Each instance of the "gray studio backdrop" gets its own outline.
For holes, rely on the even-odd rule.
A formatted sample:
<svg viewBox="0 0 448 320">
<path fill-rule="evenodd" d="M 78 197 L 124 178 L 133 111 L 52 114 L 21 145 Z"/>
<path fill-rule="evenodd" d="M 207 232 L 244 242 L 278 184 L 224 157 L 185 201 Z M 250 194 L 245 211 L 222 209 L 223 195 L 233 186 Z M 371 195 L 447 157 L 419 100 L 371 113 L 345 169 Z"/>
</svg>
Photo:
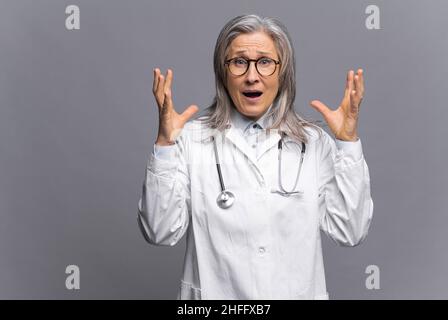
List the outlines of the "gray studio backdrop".
<svg viewBox="0 0 448 320">
<path fill-rule="evenodd" d="M 152 94 L 152 71 L 154 67 L 174 69 L 174 101 L 178 111 L 195 102 L 202 109 L 210 104 L 214 91 L 212 57 L 215 41 L 222 26 L 232 17 L 246 13 L 277 17 L 288 27 L 295 45 L 297 62 L 297 110 L 310 119 L 323 119 L 308 103 L 317 98 L 335 108 L 342 98 L 347 70 L 361 67 L 365 70 L 366 94 L 361 109 L 359 131 L 371 176 L 374 217 L 366 242 L 355 248 L 340 248 L 324 236 L 324 254 L 328 289 L 331 299 L 381 299 L 448 298 L 448 252 L 445 245 L 448 220 L 446 205 L 448 176 L 445 163 L 448 151 L 446 140 L 448 52 L 448 3 L 444 1 L 379 1 L 291 1 L 114 1 L 0 0 L 0 299 L 174 299 L 177 293 L 185 249 L 184 238 L 176 247 L 154 247 L 144 241 L 137 224 L 137 204 L 141 190 L 146 163 L 157 134 L 157 110 Z M 65 8 L 76 4 L 80 10 L 80 30 L 67 30 Z M 77 265 L 80 271 L 80 289 L 67 290 L 65 270 L 68 265 Z M 376 5 L 380 10 L 380 30 L 366 29 L 366 7 Z M 380 289 L 368 289 L 366 268 L 373 265 L 380 270 Z"/>
</svg>

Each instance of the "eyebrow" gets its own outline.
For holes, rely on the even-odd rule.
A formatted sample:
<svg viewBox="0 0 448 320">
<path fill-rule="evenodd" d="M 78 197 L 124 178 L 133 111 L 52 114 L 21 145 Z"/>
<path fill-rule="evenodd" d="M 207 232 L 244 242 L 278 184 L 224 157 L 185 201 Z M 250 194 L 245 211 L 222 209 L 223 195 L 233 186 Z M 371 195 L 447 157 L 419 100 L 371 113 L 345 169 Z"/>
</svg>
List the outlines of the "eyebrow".
<svg viewBox="0 0 448 320">
<path fill-rule="evenodd" d="M 271 52 L 261 51 L 257 51 L 259 50 L 255 51 L 259 54 L 271 54 Z M 247 53 L 247 50 L 238 50 L 240 51 L 236 51 L 235 54 Z"/>
</svg>

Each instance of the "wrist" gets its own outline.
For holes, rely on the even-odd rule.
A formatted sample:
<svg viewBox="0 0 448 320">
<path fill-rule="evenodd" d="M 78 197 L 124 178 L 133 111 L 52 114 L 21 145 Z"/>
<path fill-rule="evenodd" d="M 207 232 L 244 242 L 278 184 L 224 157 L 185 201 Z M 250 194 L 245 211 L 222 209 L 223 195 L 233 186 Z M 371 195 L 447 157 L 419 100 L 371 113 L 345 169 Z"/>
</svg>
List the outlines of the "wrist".
<svg viewBox="0 0 448 320">
<path fill-rule="evenodd" d="M 353 135 L 355 136 L 336 136 L 336 139 L 343 141 L 352 142 L 354 142 L 358 140 L 359 139 L 358 135 Z"/>
<path fill-rule="evenodd" d="M 175 143 L 175 141 L 170 139 L 167 139 L 164 135 L 158 134 L 155 144 L 161 146 L 165 146 L 174 145 Z"/>
<path fill-rule="evenodd" d="M 356 137 L 358 138 L 348 139 L 340 139 L 336 138 L 339 140 L 347 142 L 355 142 L 360 138 Z"/>
<path fill-rule="evenodd" d="M 156 141 L 156 145 L 161 145 L 165 146 L 172 145 L 176 144 L 177 137 L 180 135 L 182 129 L 175 129 L 170 132 L 167 133 L 162 130 L 159 129 L 159 130 Z"/>
<path fill-rule="evenodd" d="M 165 140 L 157 139 L 155 143 L 158 146 L 168 146 L 173 145 L 176 143 L 174 142 L 167 141 Z"/>
</svg>

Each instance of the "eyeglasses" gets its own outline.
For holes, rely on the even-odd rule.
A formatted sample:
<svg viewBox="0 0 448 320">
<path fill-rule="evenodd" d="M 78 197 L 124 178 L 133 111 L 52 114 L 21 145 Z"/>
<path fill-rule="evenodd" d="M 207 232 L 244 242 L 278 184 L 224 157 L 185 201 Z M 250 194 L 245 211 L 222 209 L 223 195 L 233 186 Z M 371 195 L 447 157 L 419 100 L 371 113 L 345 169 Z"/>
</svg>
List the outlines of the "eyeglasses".
<svg viewBox="0 0 448 320">
<path fill-rule="evenodd" d="M 270 58 L 264 57 L 257 59 L 246 59 L 241 57 L 237 57 L 228 60 L 224 63 L 228 66 L 229 70 L 233 75 L 238 76 L 244 75 L 248 71 L 251 61 L 255 62 L 255 66 L 258 73 L 262 76 L 269 76 L 273 74 L 276 70 L 277 65 L 281 62 Z"/>
</svg>

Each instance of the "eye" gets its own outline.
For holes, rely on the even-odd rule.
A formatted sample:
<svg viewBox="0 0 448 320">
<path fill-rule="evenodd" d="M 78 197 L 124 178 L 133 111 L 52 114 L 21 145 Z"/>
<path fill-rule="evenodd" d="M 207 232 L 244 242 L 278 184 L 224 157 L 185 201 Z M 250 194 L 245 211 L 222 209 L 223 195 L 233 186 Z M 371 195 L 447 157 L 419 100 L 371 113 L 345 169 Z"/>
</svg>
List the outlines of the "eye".
<svg viewBox="0 0 448 320">
<path fill-rule="evenodd" d="M 245 59 L 241 58 L 237 58 L 233 60 L 233 63 L 238 66 L 244 66 L 248 63 L 247 62 Z"/>
<path fill-rule="evenodd" d="M 261 59 L 260 59 L 258 63 L 263 66 L 269 65 L 269 64 L 273 63 L 273 60 L 269 58 L 263 58 Z"/>
</svg>

